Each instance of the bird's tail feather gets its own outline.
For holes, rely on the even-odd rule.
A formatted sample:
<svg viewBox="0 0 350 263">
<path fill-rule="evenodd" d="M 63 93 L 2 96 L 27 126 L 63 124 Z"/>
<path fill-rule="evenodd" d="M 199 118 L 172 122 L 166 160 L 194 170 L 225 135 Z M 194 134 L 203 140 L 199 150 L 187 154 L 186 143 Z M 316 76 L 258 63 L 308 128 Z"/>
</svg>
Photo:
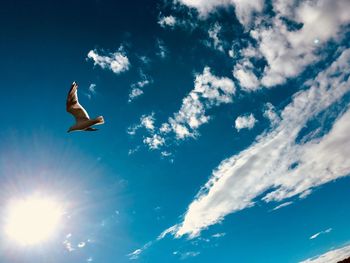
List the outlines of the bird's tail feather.
<svg viewBox="0 0 350 263">
<path fill-rule="evenodd" d="M 104 124 L 104 120 L 103 116 L 100 116 L 95 119 L 96 121 L 96 125 Z"/>
</svg>

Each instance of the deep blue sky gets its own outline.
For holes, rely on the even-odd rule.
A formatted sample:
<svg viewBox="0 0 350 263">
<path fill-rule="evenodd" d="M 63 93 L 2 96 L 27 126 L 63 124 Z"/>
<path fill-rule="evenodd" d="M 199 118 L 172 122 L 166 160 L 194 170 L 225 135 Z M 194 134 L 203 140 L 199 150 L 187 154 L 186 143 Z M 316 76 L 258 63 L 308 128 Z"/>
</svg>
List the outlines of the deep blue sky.
<svg viewBox="0 0 350 263">
<path fill-rule="evenodd" d="M 304 83 L 329 67 L 349 45 L 348 37 L 326 42 L 322 51 L 322 58 L 309 64 L 297 76 L 289 77 L 285 83 L 251 92 L 246 92 L 232 74 L 233 67 L 243 55 L 238 52 L 250 43 L 257 44 L 235 16 L 235 10 L 231 7 L 213 14 L 204 19 L 197 19 L 195 11 L 160 1 L 86 1 L 5 1 L 0 4 L 1 97 L 0 154 L 0 200 L 2 208 L 11 197 L 29 195 L 36 192 L 57 196 L 68 206 L 60 231 L 54 239 L 38 247 L 20 247 L 1 235 L 0 262 L 88 262 L 130 262 L 129 254 L 150 242 L 136 260 L 140 262 L 255 262 L 297 262 L 324 253 L 349 241 L 350 232 L 349 227 L 350 205 L 348 201 L 350 178 L 343 178 L 322 185 L 306 198 L 293 197 L 287 200 L 295 202 L 287 207 L 272 211 L 279 203 L 262 201 L 260 195 L 256 197 L 254 206 L 227 215 L 221 223 L 211 225 L 195 238 L 167 236 L 163 240 L 155 241 L 159 234 L 169 227 L 180 223 L 189 205 L 221 161 L 249 148 L 258 136 L 263 136 L 271 130 L 270 121 L 262 116 L 265 105 L 269 102 L 280 112 L 292 101 L 295 93 L 309 88 Z M 213 75 L 232 79 L 236 87 L 233 102 L 209 108 L 206 113 L 212 120 L 198 128 L 198 137 L 179 140 L 174 136 L 167 139 L 166 151 L 172 152 L 170 157 L 163 157 L 160 150 L 149 149 L 142 141 L 150 134 L 143 126 L 133 135 L 127 134 L 128 128 L 138 124 L 142 115 L 153 114 L 157 128 L 180 109 L 183 100 L 194 87 L 195 74 L 201 74 L 205 66 L 209 66 Z M 73 80 L 79 83 L 79 99 L 91 116 L 103 115 L 106 123 L 95 133 L 65 133 L 74 120 L 65 110 L 66 95 Z M 95 64 L 86 57 L 91 49 L 105 55 L 117 52 L 121 44 L 130 62 L 130 69 L 117 75 Z M 349 106 L 349 95 L 312 118 L 317 121 L 309 122 L 303 132 L 320 127 L 326 133 Z M 208 29 L 216 22 L 220 24 L 223 32 L 221 36 L 228 44 L 223 53 L 205 44 Z M 128 99 L 132 84 L 141 80 L 140 70 L 153 81 L 143 88 L 144 94 L 130 103 Z M 161 16 L 172 14 L 179 19 L 191 21 L 196 25 L 162 28 L 158 23 Z M 235 130 L 236 117 L 252 113 L 258 121 L 252 129 Z M 69 232 L 74 251 L 69 251 L 64 243 Z M 237 55 L 233 60 L 226 53 L 233 45 L 237 49 Z M 160 41 L 167 49 L 164 59 L 158 55 Z M 331 232 L 310 240 L 310 236 L 332 227 Z M 257 75 L 267 62 L 258 60 L 256 65 Z M 96 94 L 89 94 L 90 84 L 96 84 Z M 272 15 L 271 6 L 267 5 L 265 14 Z M 77 248 L 78 242 L 86 242 L 86 247 Z M 150 62 L 142 63 L 141 56 L 146 56 Z M 212 237 L 219 233 L 225 233 L 220 237 Z M 5 212 L 1 211 L 2 221 Z"/>
</svg>

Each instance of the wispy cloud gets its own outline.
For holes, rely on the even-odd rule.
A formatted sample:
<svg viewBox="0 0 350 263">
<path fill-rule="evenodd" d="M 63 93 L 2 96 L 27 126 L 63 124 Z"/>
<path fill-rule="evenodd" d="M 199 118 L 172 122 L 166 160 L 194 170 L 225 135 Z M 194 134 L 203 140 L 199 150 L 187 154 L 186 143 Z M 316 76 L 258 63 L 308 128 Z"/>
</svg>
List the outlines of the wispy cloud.
<svg viewBox="0 0 350 263">
<path fill-rule="evenodd" d="M 289 202 L 285 202 L 279 205 L 272 209 L 272 211 L 278 210 L 282 208 L 290 205 L 294 203 L 291 201 L 287 201 Z"/>
<path fill-rule="evenodd" d="M 138 82 L 131 84 L 131 90 L 129 94 L 129 98 L 128 102 L 130 103 L 131 102 L 136 98 L 140 96 L 144 93 L 143 88 L 148 85 L 152 83 L 153 80 L 141 71 L 140 74 L 141 78 Z"/>
<path fill-rule="evenodd" d="M 201 253 L 198 251 L 189 251 L 185 252 L 175 251 L 174 250 L 173 255 L 175 255 L 179 256 L 180 260 L 184 260 L 189 258 L 198 256 Z"/>
<path fill-rule="evenodd" d="M 212 108 L 217 107 L 222 104 L 232 103 L 236 90 L 234 83 L 232 80 L 226 77 L 218 77 L 212 74 L 210 67 L 205 67 L 203 73 L 195 75 L 194 88 L 183 100 L 182 104 L 178 112 L 174 113 L 172 117 L 169 117 L 167 122 L 161 124 L 159 128 L 149 129 L 152 136 L 143 141 L 150 146 L 154 146 L 149 142 L 156 141 L 158 146 L 164 145 L 165 139 L 172 136 L 171 132 L 177 140 L 183 140 L 187 138 L 198 136 L 198 128 L 210 120 L 210 116 L 207 115 L 207 111 Z M 140 127 L 144 126 L 141 119 L 141 124 L 133 126 L 131 131 L 135 131 Z M 154 122 L 154 116 L 152 116 L 153 120 Z"/>
<path fill-rule="evenodd" d="M 142 248 L 134 250 L 134 251 L 127 255 L 128 256 L 130 260 L 137 260 L 143 251 L 149 248 L 153 243 L 154 242 L 149 242 L 145 244 Z"/>
<path fill-rule="evenodd" d="M 127 129 L 127 133 L 130 135 L 135 135 L 136 131 L 141 128 L 145 128 L 148 132 L 153 133 L 155 129 L 155 125 L 154 124 L 155 122 L 154 113 L 152 113 L 148 115 L 146 114 L 141 116 L 139 124 L 135 125 L 132 126 Z"/>
<path fill-rule="evenodd" d="M 175 26 L 176 22 L 177 22 L 175 17 L 171 15 L 167 16 L 163 16 L 159 18 L 158 23 L 160 26 L 164 28 L 167 27 L 173 28 Z"/>
<path fill-rule="evenodd" d="M 225 236 L 227 234 L 223 232 L 221 233 L 217 233 L 212 235 L 213 238 L 220 238 Z"/>
<path fill-rule="evenodd" d="M 319 74 L 314 80 L 309 82 L 310 88 L 295 95 L 291 103 L 285 107 L 281 114 L 281 119 L 278 125 L 268 133 L 260 135 L 255 143 L 244 151 L 225 160 L 216 168 L 211 178 L 202 188 L 189 206 L 181 223 L 177 225 L 175 236 L 180 237 L 184 235 L 191 237 L 198 236 L 202 230 L 223 220 L 226 215 L 253 206 L 256 198 L 269 189 L 274 189 L 261 198 L 264 202 L 279 201 L 298 195 L 309 194 L 311 189 L 335 179 L 350 174 L 350 166 L 347 160 L 350 153 L 350 141 L 346 131 L 350 129 L 350 109 L 337 119 L 329 133 L 320 138 L 312 140 L 299 144 L 295 142 L 298 135 L 301 130 L 309 120 L 344 96 L 350 89 L 350 81 L 348 77 L 350 73 L 350 49 L 346 49 L 329 68 Z M 299 164 L 291 169 L 293 163 Z"/>
<path fill-rule="evenodd" d="M 94 65 L 98 65 L 102 68 L 104 69 L 108 69 L 112 71 L 116 74 L 119 74 L 123 72 L 128 70 L 130 67 L 130 63 L 128 58 L 125 53 L 123 46 L 121 46 L 117 52 L 104 55 L 100 55 L 98 51 L 96 49 L 94 50 L 90 50 L 87 56 L 89 60 L 90 59 L 94 61 Z"/>
<path fill-rule="evenodd" d="M 224 52 L 224 49 L 223 42 L 219 37 L 220 32 L 222 29 L 222 28 L 219 23 L 215 23 L 208 31 L 209 39 L 212 41 L 208 41 L 205 43 L 209 46 L 212 46 L 213 48 L 222 52 Z"/>
<path fill-rule="evenodd" d="M 163 59 L 167 57 L 168 53 L 168 49 L 167 49 L 163 40 L 159 39 L 157 39 L 156 42 L 156 47 L 158 51 L 157 51 L 156 55 Z"/>
<path fill-rule="evenodd" d="M 299 263 L 336 263 L 350 257 L 350 245 L 349 245 L 341 248 L 332 250 L 327 252 L 327 253 L 311 258 L 301 262 Z"/>
<path fill-rule="evenodd" d="M 330 233 L 332 230 L 332 228 L 329 228 L 323 231 L 317 232 L 319 233 L 313 234 L 312 237 L 311 235 L 309 239 L 311 240 L 316 238 L 321 235 L 324 234 Z"/>
</svg>

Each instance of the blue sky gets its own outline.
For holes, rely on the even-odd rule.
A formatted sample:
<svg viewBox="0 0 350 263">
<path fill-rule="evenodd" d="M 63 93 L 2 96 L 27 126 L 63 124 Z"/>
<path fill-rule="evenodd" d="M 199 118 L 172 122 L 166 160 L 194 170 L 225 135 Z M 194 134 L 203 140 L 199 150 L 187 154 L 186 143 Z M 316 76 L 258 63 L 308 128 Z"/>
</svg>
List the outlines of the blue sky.
<svg viewBox="0 0 350 263">
<path fill-rule="evenodd" d="M 56 197 L 66 208 L 60 227 L 54 237 L 39 246 L 19 246 L 1 234 L 0 241 L 0 262 L 7 262 L 227 262 L 335 262 L 350 256 L 349 206 L 348 197 L 350 167 L 349 154 L 350 93 L 349 0 L 282 1 L 194 0 L 125 2 L 88 0 L 84 1 L 38 1 L 34 3 L 15 1 L 0 3 L 1 94 L 2 120 L 0 127 L 0 179 L 1 225 L 6 217 L 5 205 L 14 197 L 36 194 Z M 75 120 L 65 112 L 66 97 L 73 80 L 79 84 L 79 100 L 92 116 L 104 115 L 105 123 L 94 133 L 65 133 Z"/>
</svg>

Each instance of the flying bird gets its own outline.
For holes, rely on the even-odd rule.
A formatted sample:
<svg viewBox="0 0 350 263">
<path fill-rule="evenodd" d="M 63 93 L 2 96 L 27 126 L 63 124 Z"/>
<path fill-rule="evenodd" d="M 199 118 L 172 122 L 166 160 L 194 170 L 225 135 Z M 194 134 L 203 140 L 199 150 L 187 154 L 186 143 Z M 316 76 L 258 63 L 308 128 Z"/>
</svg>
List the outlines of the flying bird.
<svg viewBox="0 0 350 263">
<path fill-rule="evenodd" d="M 104 123 L 104 119 L 102 115 L 96 118 L 92 119 L 91 120 L 86 110 L 79 104 L 77 92 L 78 86 L 76 82 L 72 82 L 71 88 L 68 94 L 66 104 L 66 108 L 67 112 L 71 113 L 75 118 L 76 122 L 73 126 L 71 126 L 67 132 L 76 131 L 94 131 L 99 130 L 90 126 L 96 125 L 99 125 Z"/>
</svg>

